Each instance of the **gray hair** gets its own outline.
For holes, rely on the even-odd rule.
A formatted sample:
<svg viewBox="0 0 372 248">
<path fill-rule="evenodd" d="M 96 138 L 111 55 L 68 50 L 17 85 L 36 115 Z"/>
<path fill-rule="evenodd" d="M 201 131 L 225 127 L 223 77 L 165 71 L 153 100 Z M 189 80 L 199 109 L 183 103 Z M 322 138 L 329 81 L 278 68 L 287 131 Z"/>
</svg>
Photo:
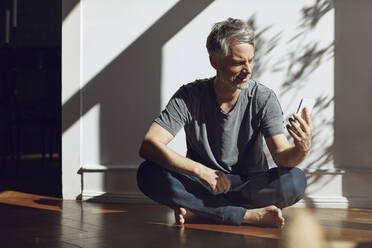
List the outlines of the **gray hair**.
<svg viewBox="0 0 372 248">
<path fill-rule="evenodd" d="M 228 18 L 227 20 L 221 22 L 215 23 L 207 39 L 206 46 L 209 54 L 214 54 L 226 56 L 230 53 L 229 45 L 230 41 L 235 40 L 242 42 L 252 44 L 254 47 L 254 34 L 253 30 L 249 24 L 239 19 Z"/>
</svg>

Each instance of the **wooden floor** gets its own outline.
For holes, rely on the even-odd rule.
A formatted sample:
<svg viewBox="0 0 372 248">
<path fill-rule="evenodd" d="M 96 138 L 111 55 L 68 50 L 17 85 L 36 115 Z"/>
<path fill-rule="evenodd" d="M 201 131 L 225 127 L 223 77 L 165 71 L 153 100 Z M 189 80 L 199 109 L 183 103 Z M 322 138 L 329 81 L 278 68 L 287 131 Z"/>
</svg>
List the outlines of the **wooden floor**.
<svg viewBox="0 0 372 248">
<path fill-rule="evenodd" d="M 229 247 L 279 247 L 284 230 L 246 226 L 231 226 L 202 223 L 187 224 L 180 226 L 174 224 L 173 213 L 166 207 L 155 205 L 108 204 L 73 201 L 63 201 L 57 198 L 41 196 L 13 191 L 2 191 L 0 195 L 0 210 L 1 214 L 0 229 L 0 247 L 47 247 L 51 248 L 64 247 L 98 247 L 102 248 L 107 247 L 173 247 Z M 322 225 L 329 247 L 348 247 L 361 248 L 372 247 L 372 210 L 358 209 L 311 209 L 316 218 Z M 291 219 L 296 209 L 290 208 L 284 210 L 285 219 Z M 302 227 L 306 231 L 307 226 Z"/>
</svg>

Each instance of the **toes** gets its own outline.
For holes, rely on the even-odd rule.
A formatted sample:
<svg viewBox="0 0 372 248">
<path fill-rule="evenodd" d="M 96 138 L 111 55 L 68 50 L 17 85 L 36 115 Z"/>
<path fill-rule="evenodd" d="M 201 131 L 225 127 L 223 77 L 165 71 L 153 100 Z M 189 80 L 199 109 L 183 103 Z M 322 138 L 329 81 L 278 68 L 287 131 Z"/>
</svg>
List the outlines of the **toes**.
<svg viewBox="0 0 372 248">
<path fill-rule="evenodd" d="M 283 219 L 284 219 L 282 215 L 282 213 L 281 209 L 277 208 L 274 210 L 278 218 Z"/>
<path fill-rule="evenodd" d="M 174 211 L 176 224 L 184 224 L 185 222 L 186 209 L 182 208 L 175 208 Z"/>
<path fill-rule="evenodd" d="M 280 228 L 283 228 L 285 220 L 282 215 L 282 213 L 281 209 L 276 207 L 277 206 L 270 206 L 270 209 L 269 209 L 271 213 L 271 215 L 273 219 L 274 223 L 276 223 L 276 226 Z"/>
<path fill-rule="evenodd" d="M 179 208 L 180 214 L 184 216 L 185 214 L 186 216 L 186 212 L 187 212 L 185 208 Z"/>
<path fill-rule="evenodd" d="M 183 215 L 179 214 L 175 215 L 176 224 L 184 224 L 185 220 L 184 221 Z"/>
<path fill-rule="evenodd" d="M 184 224 L 185 220 L 182 215 L 179 215 L 179 224 Z"/>
<path fill-rule="evenodd" d="M 283 220 L 284 222 L 284 216 L 283 218 L 282 212 L 280 212 L 277 214 L 277 218 Z"/>
</svg>

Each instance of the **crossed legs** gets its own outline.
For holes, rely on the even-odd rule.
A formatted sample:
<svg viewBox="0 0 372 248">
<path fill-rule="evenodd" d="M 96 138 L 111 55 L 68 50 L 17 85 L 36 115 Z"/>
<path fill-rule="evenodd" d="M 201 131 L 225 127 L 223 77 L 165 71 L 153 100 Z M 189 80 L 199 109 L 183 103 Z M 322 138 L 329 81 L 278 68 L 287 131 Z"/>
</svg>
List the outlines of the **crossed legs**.
<svg viewBox="0 0 372 248">
<path fill-rule="evenodd" d="M 197 178 L 189 175 L 185 175 L 170 171 L 150 161 L 146 161 L 140 165 L 138 170 L 137 179 L 138 186 L 141 191 L 150 198 L 159 203 L 175 209 L 176 221 L 181 223 L 193 215 L 204 217 L 211 219 L 220 223 L 238 225 L 245 223 L 258 225 L 279 226 L 283 226 L 284 220 L 282 217 L 280 208 L 284 208 L 293 204 L 302 198 L 306 187 L 306 178 L 303 172 L 297 168 L 274 168 L 266 172 L 248 179 L 244 179 L 235 174 L 229 174 L 227 175 L 231 182 L 231 189 L 227 194 L 221 193 L 214 193 Z"/>
</svg>

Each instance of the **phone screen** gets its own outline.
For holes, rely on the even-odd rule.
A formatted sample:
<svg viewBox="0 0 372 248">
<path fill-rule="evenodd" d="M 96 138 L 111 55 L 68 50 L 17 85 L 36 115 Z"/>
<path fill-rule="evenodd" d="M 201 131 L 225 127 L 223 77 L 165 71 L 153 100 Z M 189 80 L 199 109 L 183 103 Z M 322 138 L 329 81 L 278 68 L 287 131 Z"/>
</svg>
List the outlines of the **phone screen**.
<svg viewBox="0 0 372 248">
<path fill-rule="evenodd" d="M 304 108 L 306 107 L 308 111 L 308 112 L 310 115 L 315 104 L 315 100 L 311 98 L 302 98 L 300 103 L 299 105 L 296 113 L 301 114 Z"/>
</svg>

